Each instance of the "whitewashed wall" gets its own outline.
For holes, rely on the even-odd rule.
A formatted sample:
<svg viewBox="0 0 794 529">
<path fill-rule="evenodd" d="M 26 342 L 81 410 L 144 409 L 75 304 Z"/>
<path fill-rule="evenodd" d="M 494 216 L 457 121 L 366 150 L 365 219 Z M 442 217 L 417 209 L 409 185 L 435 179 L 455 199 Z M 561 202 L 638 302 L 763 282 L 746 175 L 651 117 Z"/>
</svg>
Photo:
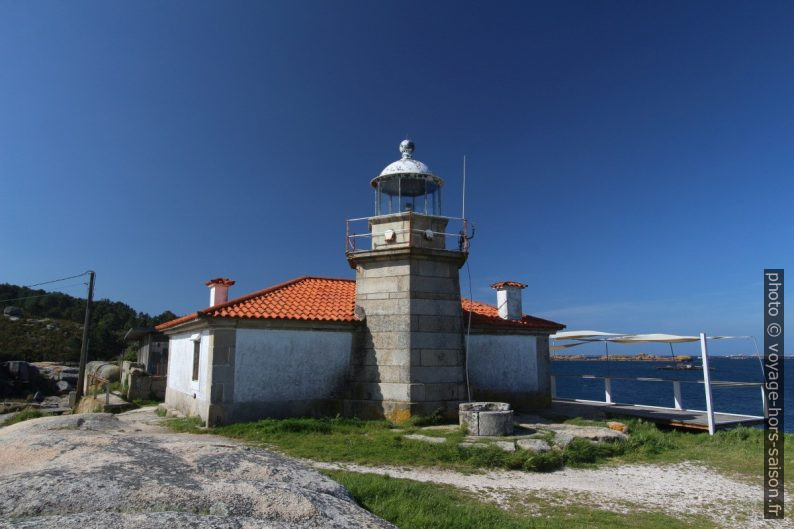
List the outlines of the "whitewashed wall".
<svg viewBox="0 0 794 529">
<path fill-rule="evenodd" d="M 235 374 L 234 399 L 235 403 L 273 401 L 307 400 L 328 398 L 344 381 L 348 373 L 352 342 L 352 333 L 343 331 L 286 330 L 263 329 L 237 329 L 235 356 Z"/>
<path fill-rule="evenodd" d="M 191 338 L 196 332 L 179 334 L 170 336 L 167 384 L 167 389 L 172 389 L 191 396 L 196 395 L 196 400 L 207 401 L 209 396 L 208 361 L 209 330 L 200 331 L 200 341 L 199 378 L 197 382 L 192 380 L 194 342 Z"/>
<path fill-rule="evenodd" d="M 498 392 L 535 392 L 544 386 L 539 379 L 537 337 L 530 335 L 471 334 L 469 340 L 468 367 L 471 386 Z"/>
</svg>

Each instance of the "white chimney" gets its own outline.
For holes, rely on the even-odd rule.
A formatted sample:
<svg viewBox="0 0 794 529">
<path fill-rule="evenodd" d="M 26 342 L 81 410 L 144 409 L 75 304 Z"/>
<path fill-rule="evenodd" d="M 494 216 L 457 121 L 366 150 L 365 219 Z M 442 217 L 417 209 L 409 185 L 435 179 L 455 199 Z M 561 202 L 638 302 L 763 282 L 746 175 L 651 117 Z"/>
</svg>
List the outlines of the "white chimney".
<svg viewBox="0 0 794 529">
<path fill-rule="evenodd" d="M 507 320 L 519 320 L 523 318 L 522 303 L 522 290 L 528 286 L 522 283 L 511 281 L 502 281 L 491 285 L 497 292 L 497 306 L 500 318 Z"/>
<path fill-rule="evenodd" d="M 210 280 L 206 282 L 206 286 L 210 288 L 210 298 L 209 305 L 210 307 L 228 302 L 228 288 L 236 283 L 234 281 L 228 278 L 222 278 L 218 277 Z"/>
</svg>

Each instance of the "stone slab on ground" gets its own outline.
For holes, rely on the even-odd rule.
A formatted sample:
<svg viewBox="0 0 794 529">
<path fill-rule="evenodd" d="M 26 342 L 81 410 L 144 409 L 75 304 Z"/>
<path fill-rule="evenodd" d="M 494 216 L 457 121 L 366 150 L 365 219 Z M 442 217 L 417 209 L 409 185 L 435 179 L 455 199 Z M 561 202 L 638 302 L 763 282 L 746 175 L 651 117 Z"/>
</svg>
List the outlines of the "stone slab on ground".
<svg viewBox="0 0 794 529">
<path fill-rule="evenodd" d="M 627 439 L 627 435 L 621 432 L 604 427 L 592 426 L 582 426 L 567 424 L 539 424 L 533 423 L 527 424 L 523 423 L 519 426 L 526 428 L 552 431 L 558 436 L 561 434 L 566 434 L 574 438 L 581 438 L 597 442 L 612 442 Z"/>
<path fill-rule="evenodd" d="M 526 450 L 537 452 L 545 452 L 551 449 L 548 443 L 544 440 L 540 439 L 520 439 L 516 441 L 517 447 Z"/>
<path fill-rule="evenodd" d="M 446 442 L 446 438 L 440 437 L 427 436 L 419 434 L 408 434 L 403 436 L 403 438 L 418 441 L 434 444 L 443 444 Z"/>
<path fill-rule="evenodd" d="M 464 448 L 483 448 L 496 447 L 506 452 L 513 452 L 517 449 L 513 441 L 494 441 L 476 442 L 471 440 L 467 440 L 458 444 L 459 447 Z"/>
<path fill-rule="evenodd" d="M 178 434 L 165 429 L 151 407 L 122 414 L 83 414 L 47 417 L 27 421 L 0 429 L 0 527 L 17 528 L 99 529 L 114 528 L 268 528 L 277 529 L 328 528 L 394 528 L 389 524 L 359 507 L 341 485 L 296 461 L 263 449 L 254 449 L 226 438 L 212 435 Z"/>
</svg>

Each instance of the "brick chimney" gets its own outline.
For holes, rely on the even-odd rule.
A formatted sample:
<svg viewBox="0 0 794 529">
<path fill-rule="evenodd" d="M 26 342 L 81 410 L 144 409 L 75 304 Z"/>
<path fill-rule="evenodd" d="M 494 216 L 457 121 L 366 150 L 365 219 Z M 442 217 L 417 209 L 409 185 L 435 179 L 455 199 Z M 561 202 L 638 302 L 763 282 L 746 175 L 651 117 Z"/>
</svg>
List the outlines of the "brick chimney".
<svg viewBox="0 0 794 529">
<path fill-rule="evenodd" d="M 511 281 L 503 281 L 489 285 L 497 291 L 497 306 L 500 318 L 507 320 L 519 320 L 523 318 L 522 303 L 522 290 L 528 286 L 522 283 Z"/>
<path fill-rule="evenodd" d="M 224 303 L 228 301 L 228 291 L 229 287 L 235 284 L 235 281 L 228 278 L 222 278 L 218 277 L 210 280 L 205 283 L 210 289 L 210 298 L 209 305 L 210 307 Z"/>
</svg>

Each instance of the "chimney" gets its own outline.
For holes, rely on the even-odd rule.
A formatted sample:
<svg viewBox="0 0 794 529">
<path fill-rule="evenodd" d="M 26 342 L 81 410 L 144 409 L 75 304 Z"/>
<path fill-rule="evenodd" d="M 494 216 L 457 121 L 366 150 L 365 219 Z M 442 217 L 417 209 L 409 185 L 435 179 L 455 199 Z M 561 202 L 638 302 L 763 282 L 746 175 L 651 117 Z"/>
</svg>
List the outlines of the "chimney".
<svg viewBox="0 0 794 529">
<path fill-rule="evenodd" d="M 522 283 L 511 281 L 502 281 L 491 285 L 497 292 L 497 306 L 500 318 L 507 320 L 519 320 L 523 318 L 522 303 L 522 295 L 521 290 L 528 286 Z"/>
<path fill-rule="evenodd" d="M 235 281 L 228 278 L 222 278 L 218 277 L 210 280 L 205 283 L 210 289 L 210 298 L 209 305 L 210 307 L 224 303 L 228 301 L 228 291 L 229 287 L 235 284 Z"/>
</svg>

